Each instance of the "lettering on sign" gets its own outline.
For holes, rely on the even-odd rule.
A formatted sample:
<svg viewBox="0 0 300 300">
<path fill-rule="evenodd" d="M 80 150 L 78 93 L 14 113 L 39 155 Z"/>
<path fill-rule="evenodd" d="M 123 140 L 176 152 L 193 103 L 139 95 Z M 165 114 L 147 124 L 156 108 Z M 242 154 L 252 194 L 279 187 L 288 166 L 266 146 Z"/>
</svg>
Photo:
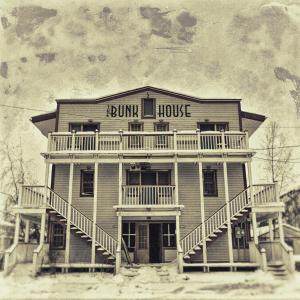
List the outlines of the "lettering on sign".
<svg viewBox="0 0 300 300">
<path fill-rule="evenodd" d="M 183 105 L 159 105 L 158 113 L 158 117 L 160 118 L 169 117 L 191 117 L 191 113 L 189 112 L 190 104 L 187 104 Z"/>
<path fill-rule="evenodd" d="M 139 116 L 139 106 L 137 105 L 108 105 L 107 108 L 107 117 L 118 118 L 128 118 L 133 117 L 138 118 Z"/>
<path fill-rule="evenodd" d="M 167 104 L 165 105 L 158 105 L 157 117 L 160 118 L 168 118 L 172 117 L 177 118 L 187 117 L 191 117 L 191 114 L 190 109 L 191 105 L 189 104 L 176 105 L 172 104 Z M 139 118 L 139 105 L 108 105 L 107 108 L 107 117 L 116 118 Z"/>
</svg>

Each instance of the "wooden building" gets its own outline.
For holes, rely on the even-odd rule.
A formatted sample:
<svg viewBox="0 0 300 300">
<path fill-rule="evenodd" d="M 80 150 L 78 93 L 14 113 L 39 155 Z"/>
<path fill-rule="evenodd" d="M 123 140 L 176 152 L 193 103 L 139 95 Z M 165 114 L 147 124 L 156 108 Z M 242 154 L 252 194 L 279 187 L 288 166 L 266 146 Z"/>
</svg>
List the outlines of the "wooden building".
<svg viewBox="0 0 300 300">
<path fill-rule="evenodd" d="M 16 217 L 15 243 L 6 253 L 7 273 L 17 261 L 19 223 L 21 218 L 34 215 L 41 218 L 40 239 L 39 244 L 33 252 L 33 260 L 37 272 L 51 265 L 66 270 L 79 267 L 91 270 L 111 268 L 118 272 L 126 257 L 139 264 L 177 262 L 179 273 L 193 266 L 207 271 L 215 267 L 225 267 L 233 270 L 240 267 L 265 268 L 268 262 L 266 252 L 259 244 L 257 229 L 261 221 L 277 219 L 279 226 L 279 252 L 288 269 L 292 271 L 291 250 L 284 242 L 282 227 L 283 204 L 280 200 L 275 183 L 256 185 L 252 181 L 251 159 L 255 152 L 250 149 L 248 140 L 266 118 L 262 115 L 241 111 L 241 99 L 207 99 L 193 97 L 148 86 L 96 99 L 57 99 L 57 108 L 55 112 L 32 117 L 32 122 L 48 140 L 48 146 L 43 155 L 46 163 L 45 186 L 22 186 L 19 204 L 15 209 Z"/>
</svg>

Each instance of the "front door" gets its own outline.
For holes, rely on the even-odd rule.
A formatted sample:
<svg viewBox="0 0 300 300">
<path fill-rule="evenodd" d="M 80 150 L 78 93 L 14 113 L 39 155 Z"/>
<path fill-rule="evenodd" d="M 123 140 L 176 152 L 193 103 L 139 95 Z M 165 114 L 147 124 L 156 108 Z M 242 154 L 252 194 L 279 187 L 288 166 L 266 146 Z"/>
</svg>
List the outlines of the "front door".
<svg viewBox="0 0 300 300">
<path fill-rule="evenodd" d="M 162 241 L 161 224 L 157 223 L 150 223 L 149 226 L 149 242 L 150 246 L 149 253 L 149 259 L 150 263 L 161 263 L 162 261 Z"/>
<path fill-rule="evenodd" d="M 137 235 L 136 252 L 136 256 L 135 261 L 138 263 L 149 263 L 149 224 L 147 223 L 136 223 L 137 225 L 137 232 L 136 230 Z"/>
</svg>

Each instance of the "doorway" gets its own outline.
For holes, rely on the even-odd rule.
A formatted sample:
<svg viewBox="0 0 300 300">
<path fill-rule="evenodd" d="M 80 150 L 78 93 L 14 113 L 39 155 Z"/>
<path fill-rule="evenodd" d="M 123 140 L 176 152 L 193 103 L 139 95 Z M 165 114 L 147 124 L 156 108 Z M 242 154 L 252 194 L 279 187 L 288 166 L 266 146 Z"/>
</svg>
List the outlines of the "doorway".
<svg viewBox="0 0 300 300">
<path fill-rule="evenodd" d="M 152 263 L 161 263 L 162 261 L 162 239 L 161 228 L 161 224 L 155 223 L 150 223 L 149 226 L 149 243 L 150 247 L 149 252 L 149 262 Z"/>
</svg>

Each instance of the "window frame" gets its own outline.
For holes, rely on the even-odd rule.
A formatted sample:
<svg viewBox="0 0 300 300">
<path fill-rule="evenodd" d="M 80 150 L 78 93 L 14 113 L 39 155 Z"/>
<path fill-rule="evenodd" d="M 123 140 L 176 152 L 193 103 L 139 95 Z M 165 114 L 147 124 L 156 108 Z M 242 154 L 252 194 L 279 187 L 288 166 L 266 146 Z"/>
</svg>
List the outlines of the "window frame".
<svg viewBox="0 0 300 300">
<path fill-rule="evenodd" d="M 176 224 L 173 222 L 167 222 L 169 223 L 164 222 L 163 224 L 162 222 L 162 247 L 168 249 L 176 249 Z M 164 237 L 168 237 L 168 243 L 170 244 L 171 239 L 169 238 L 174 237 L 175 244 L 174 246 L 170 245 L 167 245 L 167 247 L 164 243 Z M 170 229 L 170 225 L 173 224 L 174 228 L 174 233 L 171 233 Z M 168 231 L 167 229 L 167 233 L 164 233 L 164 225 L 167 225 Z"/>
<path fill-rule="evenodd" d="M 64 225 L 58 222 L 52 221 L 50 223 L 50 249 L 53 250 L 64 250 L 66 245 L 66 229 Z M 63 238 L 63 242 L 61 246 L 55 246 L 54 244 L 54 240 L 56 236 L 62 236 Z M 54 234 L 54 229 L 55 225 L 58 225 L 62 227 L 63 231 L 63 233 L 61 234 Z"/>
<path fill-rule="evenodd" d="M 80 197 L 93 197 L 94 195 L 94 171 L 92 168 L 91 170 L 81 169 L 80 172 Z M 87 193 L 86 194 L 83 190 L 83 177 L 85 173 L 92 173 L 93 175 L 93 192 L 91 194 Z"/>
<path fill-rule="evenodd" d="M 123 223 L 122 224 L 122 238 L 124 241 L 126 245 L 129 252 L 135 252 L 136 246 L 136 227 L 137 227 L 135 222 L 125 222 Z M 126 240 L 130 243 L 130 237 L 133 236 L 134 236 L 134 246 L 132 247 L 128 247 Z M 126 223 L 128 226 L 128 233 L 123 233 L 123 227 Z M 134 224 L 134 233 L 131 233 L 130 229 L 130 225 L 133 224 Z M 126 238 L 123 237 L 125 236 Z"/>
<path fill-rule="evenodd" d="M 72 125 L 79 125 L 80 127 L 80 131 L 74 131 L 77 132 L 86 132 L 83 130 L 83 126 L 86 125 L 95 125 L 97 126 L 97 130 L 100 131 L 100 122 L 69 122 L 69 132 L 72 132 L 72 128 L 71 130 Z"/>
<path fill-rule="evenodd" d="M 141 109 L 142 107 L 141 118 L 144 119 L 156 119 L 156 98 L 142 98 L 141 101 Z M 145 107 L 144 102 L 146 100 L 152 100 L 153 102 L 153 115 L 146 115 L 145 117 L 144 112 L 144 105 Z"/>
<path fill-rule="evenodd" d="M 203 169 L 203 183 L 204 197 L 218 197 L 218 178 L 217 180 L 218 174 L 217 169 Z M 205 190 L 205 173 L 209 173 L 207 172 L 213 172 L 214 174 L 214 183 L 213 181 L 214 187 L 214 193 L 206 193 Z"/>
<path fill-rule="evenodd" d="M 225 131 L 229 131 L 229 122 L 197 122 L 197 128 L 198 130 L 199 128 L 200 132 L 204 132 L 206 131 L 201 131 L 200 127 L 202 125 L 214 125 L 214 129 L 213 131 L 221 132 L 218 130 L 216 130 L 218 124 L 219 125 L 225 125 Z"/>
<path fill-rule="evenodd" d="M 172 184 L 172 180 L 171 171 L 170 169 L 162 170 L 145 170 L 147 171 L 142 170 L 136 171 L 132 171 L 128 169 L 126 171 L 126 185 L 131 185 L 136 186 L 136 184 L 130 184 L 129 178 L 131 173 L 138 173 L 139 179 L 139 186 L 142 186 L 141 181 L 142 183 L 141 173 L 154 172 L 156 173 L 156 186 L 165 186 L 167 185 L 160 185 L 159 182 L 159 173 L 166 173 L 168 177 L 168 181 L 169 183 L 167 186 L 171 186 Z"/>
</svg>

